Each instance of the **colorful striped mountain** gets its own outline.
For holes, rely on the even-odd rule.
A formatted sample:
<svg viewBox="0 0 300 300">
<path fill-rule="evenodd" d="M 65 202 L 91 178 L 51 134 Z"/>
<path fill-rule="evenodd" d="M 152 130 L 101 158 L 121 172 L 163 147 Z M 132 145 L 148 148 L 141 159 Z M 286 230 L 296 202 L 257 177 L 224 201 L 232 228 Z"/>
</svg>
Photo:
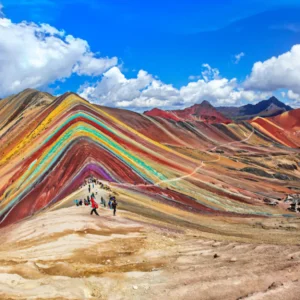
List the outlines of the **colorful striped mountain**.
<svg viewBox="0 0 300 300">
<path fill-rule="evenodd" d="M 300 189 L 299 161 L 300 157 L 299 114 L 300 110 L 294 110 L 272 118 L 257 118 L 248 122 L 226 124 L 203 122 L 196 119 L 184 120 L 173 118 L 154 117 L 130 111 L 92 104 L 73 93 L 68 93 L 56 98 L 48 94 L 29 89 L 0 101 L 0 226 L 5 226 L 38 213 L 61 200 L 79 188 L 88 176 L 93 176 L 101 180 L 111 182 L 121 194 L 126 195 L 126 209 L 136 211 L 147 216 L 161 218 L 162 214 L 173 215 L 172 208 L 182 211 L 181 219 L 189 219 L 189 214 L 201 214 L 210 216 L 264 216 L 281 215 L 287 213 L 283 204 L 274 208 L 264 204 L 264 199 L 283 199 L 287 193 L 293 193 Z M 293 172 L 278 167 L 282 163 L 297 166 Z M 131 194 L 133 199 L 147 199 L 147 206 L 145 201 L 131 203 Z M 278 174 L 286 175 L 284 180 Z M 263 176 L 264 172 L 271 176 Z"/>
</svg>

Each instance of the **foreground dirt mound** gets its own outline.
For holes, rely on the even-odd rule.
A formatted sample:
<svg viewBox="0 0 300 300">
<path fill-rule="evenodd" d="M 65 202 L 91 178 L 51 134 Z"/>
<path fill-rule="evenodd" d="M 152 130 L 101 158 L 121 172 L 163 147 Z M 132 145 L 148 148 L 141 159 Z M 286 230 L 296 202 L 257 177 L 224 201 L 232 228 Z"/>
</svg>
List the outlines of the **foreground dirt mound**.
<svg viewBox="0 0 300 300">
<path fill-rule="evenodd" d="M 227 234 L 227 236 L 193 230 L 144 218 L 132 213 L 119 210 L 114 218 L 110 209 L 99 208 L 99 216 L 91 216 L 89 207 L 75 207 L 57 208 L 1 230 L 0 262 L 0 299 L 7 299 L 81 299 L 241 299 L 299 299 L 300 262 L 299 231 L 299 219 L 249 219 L 244 221 L 231 219 L 228 223 L 223 219 L 215 220 Z M 204 225 L 209 220 L 203 219 Z"/>
</svg>

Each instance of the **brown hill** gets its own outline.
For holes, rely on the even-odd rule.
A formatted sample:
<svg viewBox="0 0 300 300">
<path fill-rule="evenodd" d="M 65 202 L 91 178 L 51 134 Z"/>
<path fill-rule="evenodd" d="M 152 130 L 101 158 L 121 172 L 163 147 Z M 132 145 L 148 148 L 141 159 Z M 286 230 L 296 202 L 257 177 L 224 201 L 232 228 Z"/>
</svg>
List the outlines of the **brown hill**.
<svg viewBox="0 0 300 300">
<path fill-rule="evenodd" d="M 182 110 L 174 110 L 166 111 L 155 108 L 154 110 L 144 112 L 144 114 L 149 116 L 156 117 L 161 117 L 167 119 L 187 121 L 192 121 L 192 120 L 205 122 L 210 124 L 217 123 L 224 123 L 226 124 L 231 123 L 231 120 L 227 118 L 221 113 L 216 110 L 208 101 L 204 101 L 200 104 L 195 104 Z"/>
</svg>

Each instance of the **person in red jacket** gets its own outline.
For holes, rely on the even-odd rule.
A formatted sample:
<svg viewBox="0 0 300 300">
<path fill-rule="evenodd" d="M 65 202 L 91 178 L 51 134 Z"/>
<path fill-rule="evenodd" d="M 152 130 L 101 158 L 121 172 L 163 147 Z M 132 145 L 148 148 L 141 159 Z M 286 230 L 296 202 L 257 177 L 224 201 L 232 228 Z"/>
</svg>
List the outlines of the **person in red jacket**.
<svg viewBox="0 0 300 300">
<path fill-rule="evenodd" d="M 94 211 L 95 213 L 95 214 L 99 216 L 98 212 L 97 211 L 98 205 L 93 197 L 91 197 L 91 203 L 92 207 L 91 214 L 92 215 Z"/>
</svg>

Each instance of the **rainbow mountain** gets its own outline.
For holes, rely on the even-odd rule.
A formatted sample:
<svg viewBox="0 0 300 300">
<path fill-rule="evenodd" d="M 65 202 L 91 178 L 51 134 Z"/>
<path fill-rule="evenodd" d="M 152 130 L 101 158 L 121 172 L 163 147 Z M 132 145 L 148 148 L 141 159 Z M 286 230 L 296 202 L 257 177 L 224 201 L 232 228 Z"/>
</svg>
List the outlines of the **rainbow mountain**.
<svg viewBox="0 0 300 300">
<path fill-rule="evenodd" d="M 272 118 L 257 118 L 237 124 L 211 124 L 193 120 L 182 121 L 149 116 L 131 111 L 92 104 L 73 93 L 68 93 L 56 98 L 49 94 L 29 89 L 19 94 L 0 100 L 0 226 L 5 226 L 38 213 L 57 203 L 78 189 L 87 177 L 91 175 L 101 180 L 110 182 L 124 197 L 119 199 L 125 209 L 134 211 L 157 218 L 162 218 L 164 214 L 172 215 L 175 209 L 183 213 L 179 217 L 189 221 L 189 215 L 224 216 L 234 217 L 283 215 L 287 213 L 283 201 L 276 207 L 267 206 L 264 200 L 281 200 L 289 193 L 296 193 L 300 188 L 300 161 L 299 110 L 293 110 Z"/>
</svg>

